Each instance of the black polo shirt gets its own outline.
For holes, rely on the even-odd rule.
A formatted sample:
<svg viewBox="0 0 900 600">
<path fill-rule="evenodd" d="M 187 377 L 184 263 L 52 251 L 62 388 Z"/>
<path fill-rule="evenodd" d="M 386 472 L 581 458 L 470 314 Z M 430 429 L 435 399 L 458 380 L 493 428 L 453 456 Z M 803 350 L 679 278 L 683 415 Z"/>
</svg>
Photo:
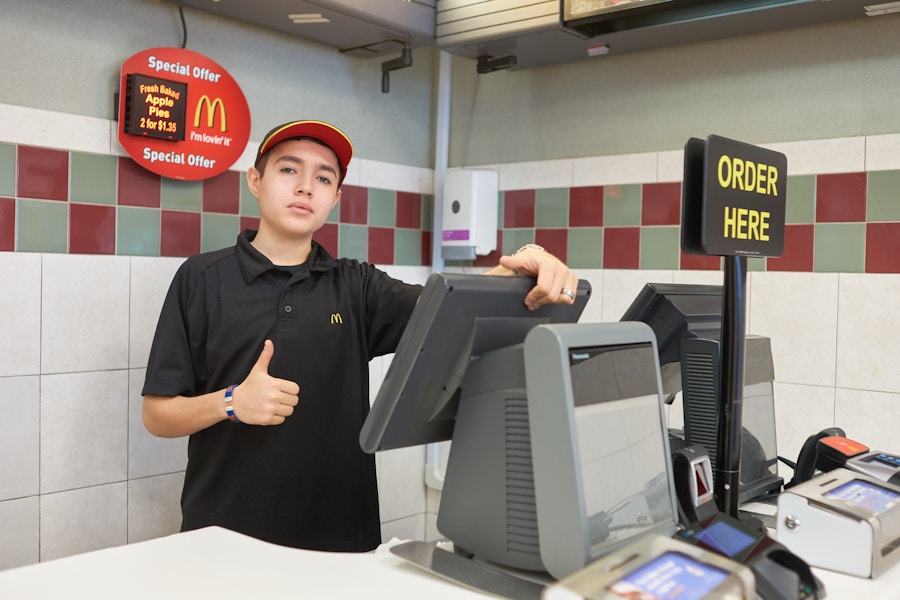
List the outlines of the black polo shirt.
<svg viewBox="0 0 900 600">
<path fill-rule="evenodd" d="M 262 427 L 224 421 L 190 436 L 187 468 L 182 496 L 183 531 L 216 524 L 278 544 L 311 549 L 339 551 L 367 551 L 381 543 L 374 456 L 361 451 L 358 436 L 369 409 L 368 361 L 394 351 L 421 291 L 421 287 L 397 281 L 371 265 L 348 259 L 336 260 L 314 241 L 308 262 L 292 269 L 276 267 L 250 244 L 256 232 L 246 231 L 239 236 L 235 247 L 189 257 L 176 273 L 163 306 L 149 358 L 143 395 L 196 396 L 241 383 L 257 360 L 266 338 L 275 342 L 269 370 L 270 375 L 299 383 L 299 405 L 283 425 Z"/>
</svg>

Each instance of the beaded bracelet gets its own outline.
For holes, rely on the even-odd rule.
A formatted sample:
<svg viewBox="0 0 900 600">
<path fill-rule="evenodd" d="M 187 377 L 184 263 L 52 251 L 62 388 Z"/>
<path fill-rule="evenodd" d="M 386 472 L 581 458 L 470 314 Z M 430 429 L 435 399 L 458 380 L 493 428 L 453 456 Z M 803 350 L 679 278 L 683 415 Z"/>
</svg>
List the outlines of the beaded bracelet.
<svg viewBox="0 0 900 600">
<path fill-rule="evenodd" d="M 237 417 L 234 410 L 233 402 L 233 391 L 238 385 L 231 385 L 226 388 L 224 400 L 227 406 L 225 406 L 227 415 L 230 420 L 235 423 L 240 423 L 241 421 Z"/>
</svg>

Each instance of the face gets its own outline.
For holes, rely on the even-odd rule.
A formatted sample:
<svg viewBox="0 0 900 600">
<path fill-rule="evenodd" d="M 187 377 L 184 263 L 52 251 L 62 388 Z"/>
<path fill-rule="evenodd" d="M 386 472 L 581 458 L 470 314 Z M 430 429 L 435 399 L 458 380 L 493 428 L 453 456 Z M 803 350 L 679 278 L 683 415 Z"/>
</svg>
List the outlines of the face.
<svg viewBox="0 0 900 600">
<path fill-rule="evenodd" d="M 269 151 L 268 159 L 262 175 L 253 167 L 247 173 L 248 187 L 259 201 L 260 215 L 260 234 L 270 233 L 283 237 L 307 239 L 325 223 L 331 210 L 340 199 L 338 158 L 330 148 L 309 140 L 288 140 L 277 145 Z"/>
</svg>

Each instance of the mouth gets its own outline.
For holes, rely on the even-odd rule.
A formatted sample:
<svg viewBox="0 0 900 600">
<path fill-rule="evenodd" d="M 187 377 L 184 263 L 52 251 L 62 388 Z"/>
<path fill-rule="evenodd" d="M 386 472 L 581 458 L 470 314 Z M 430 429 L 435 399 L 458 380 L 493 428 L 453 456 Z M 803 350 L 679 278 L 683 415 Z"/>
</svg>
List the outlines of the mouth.
<svg viewBox="0 0 900 600">
<path fill-rule="evenodd" d="M 298 214 L 312 214 L 312 210 L 311 206 L 305 203 L 293 203 L 288 205 L 288 209 L 292 212 Z"/>
</svg>

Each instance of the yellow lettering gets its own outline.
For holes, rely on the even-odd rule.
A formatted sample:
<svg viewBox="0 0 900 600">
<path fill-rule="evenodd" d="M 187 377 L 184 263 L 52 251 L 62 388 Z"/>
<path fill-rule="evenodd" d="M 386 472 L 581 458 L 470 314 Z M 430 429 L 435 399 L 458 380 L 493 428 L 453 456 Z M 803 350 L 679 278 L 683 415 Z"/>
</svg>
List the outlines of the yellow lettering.
<svg viewBox="0 0 900 600">
<path fill-rule="evenodd" d="M 760 214 L 760 234 L 759 239 L 762 241 L 769 241 L 769 237 L 767 233 L 769 226 L 769 219 L 770 213 L 766 211 L 762 211 Z"/>
<path fill-rule="evenodd" d="M 737 158 L 732 158 L 733 180 L 733 187 L 737 188 L 743 191 L 745 189 L 743 186 L 744 160 Z"/>
<path fill-rule="evenodd" d="M 728 238 L 736 237 L 736 226 L 735 211 L 727 206 L 725 206 L 724 211 L 725 211 L 724 218 L 724 230 L 723 237 Z"/>
<path fill-rule="evenodd" d="M 774 196 L 778 196 L 776 187 L 776 183 L 778 179 L 778 173 L 777 168 L 773 166 L 768 166 L 768 185 L 766 193 Z"/>
<path fill-rule="evenodd" d="M 729 157 L 726 155 L 722 155 L 719 160 L 718 165 L 718 177 L 719 185 L 724 188 L 729 187 L 731 180 L 731 166 Z M 727 167 L 727 176 L 723 176 L 723 166 Z M 726 212 L 728 210 L 726 206 Z"/>
<path fill-rule="evenodd" d="M 767 195 L 778 196 L 777 183 L 779 177 L 777 167 L 754 162 L 722 154 L 718 162 L 717 176 L 720 187 L 737 189 L 761 195 Z"/>
<path fill-rule="evenodd" d="M 756 184 L 756 164 L 750 161 L 746 161 L 745 164 L 744 185 L 743 190 L 753 192 Z"/>
<path fill-rule="evenodd" d="M 744 208 L 738 208 L 736 220 L 737 220 L 737 233 L 735 237 L 739 239 L 747 239 L 747 234 L 745 230 L 747 223 L 747 219 L 748 209 Z"/>
<path fill-rule="evenodd" d="M 759 164 L 757 167 L 757 173 L 756 190 L 755 190 L 757 194 L 766 194 L 766 190 L 764 185 L 763 185 L 766 180 L 766 174 L 768 167 L 767 165 Z"/>
</svg>

